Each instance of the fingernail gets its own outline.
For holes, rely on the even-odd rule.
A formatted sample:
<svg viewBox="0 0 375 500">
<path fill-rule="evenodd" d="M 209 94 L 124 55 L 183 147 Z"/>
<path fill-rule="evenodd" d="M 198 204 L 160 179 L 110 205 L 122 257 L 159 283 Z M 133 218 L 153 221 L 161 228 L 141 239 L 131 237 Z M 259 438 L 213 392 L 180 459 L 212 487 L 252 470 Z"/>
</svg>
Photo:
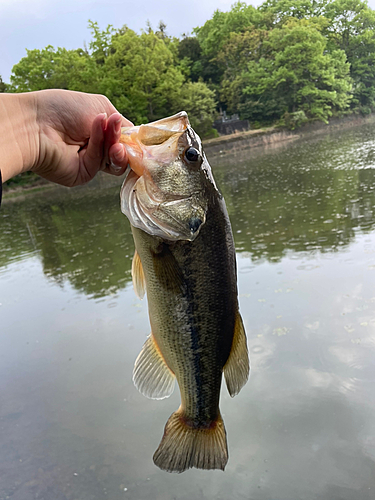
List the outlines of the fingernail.
<svg viewBox="0 0 375 500">
<path fill-rule="evenodd" d="M 107 129 L 106 128 L 107 113 L 104 113 L 102 114 L 101 123 L 103 130 Z"/>
<path fill-rule="evenodd" d="M 114 153 L 114 158 L 118 161 L 120 162 L 123 161 L 125 154 L 123 146 L 118 152 Z"/>
<path fill-rule="evenodd" d="M 119 117 L 120 118 L 116 119 L 114 123 L 115 123 L 115 132 L 118 133 L 121 131 L 121 118 Z"/>
</svg>

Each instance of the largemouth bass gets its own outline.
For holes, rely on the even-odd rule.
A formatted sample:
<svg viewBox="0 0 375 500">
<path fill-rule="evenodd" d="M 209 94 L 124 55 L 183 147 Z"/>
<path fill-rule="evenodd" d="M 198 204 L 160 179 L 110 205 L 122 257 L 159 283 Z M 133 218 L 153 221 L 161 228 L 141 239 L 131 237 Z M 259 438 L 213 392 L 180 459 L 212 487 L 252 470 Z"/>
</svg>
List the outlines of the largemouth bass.
<svg viewBox="0 0 375 500">
<path fill-rule="evenodd" d="M 190 126 L 186 112 L 182 112 L 174 116 L 149 124 L 123 130 L 121 141 L 126 146 L 129 158 L 129 165 L 121 191 L 121 209 L 130 221 L 136 248 L 132 266 L 132 275 L 135 291 L 141 299 L 147 289 L 151 333 L 136 360 L 133 375 L 134 383 L 141 393 L 150 398 L 162 399 L 172 394 L 176 378 L 181 392 L 181 406 L 167 421 L 161 442 L 153 457 L 155 465 L 168 472 L 181 472 L 192 467 L 204 469 L 224 469 L 228 459 L 226 432 L 219 408 L 220 387 L 223 372 L 230 396 L 236 395 L 249 378 L 249 364 L 246 337 L 238 307 L 235 250 L 231 227 L 224 200 L 216 186 L 199 137 Z"/>
</svg>

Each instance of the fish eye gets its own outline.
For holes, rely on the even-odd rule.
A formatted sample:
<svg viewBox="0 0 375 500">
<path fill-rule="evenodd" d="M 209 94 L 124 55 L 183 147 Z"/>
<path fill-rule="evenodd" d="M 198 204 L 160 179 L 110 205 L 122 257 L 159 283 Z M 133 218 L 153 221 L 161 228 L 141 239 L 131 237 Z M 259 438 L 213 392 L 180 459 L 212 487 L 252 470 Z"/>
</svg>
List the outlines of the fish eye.
<svg viewBox="0 0 375 500">
<path fill-rule="evenodd" d="M 196 162 L 199 158 L 199 154 L 198 150 L 192 147 L 190 147 L 185 151 L 185 155 L 186 159 L 190 162 Z"/>
</svg>

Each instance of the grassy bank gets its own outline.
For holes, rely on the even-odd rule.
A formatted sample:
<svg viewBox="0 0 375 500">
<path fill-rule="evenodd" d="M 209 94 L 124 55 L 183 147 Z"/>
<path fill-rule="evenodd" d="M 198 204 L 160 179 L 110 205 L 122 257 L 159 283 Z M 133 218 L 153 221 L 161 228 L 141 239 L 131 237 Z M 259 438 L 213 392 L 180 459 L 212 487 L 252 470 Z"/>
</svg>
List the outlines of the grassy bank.
<svg viewBox="0 0 375 500">
<path fill-rule="evenodd" d="M 26 173 L 18 175 L 3 184 L 3 199 L 7 199 L 16 197 L 20 194 L 24 194 L 30 192 L 34 192 L 43 190 L 48 188 L 53 184 L 40 177 L 32 172 L 26 172 Z"/>
</svg>

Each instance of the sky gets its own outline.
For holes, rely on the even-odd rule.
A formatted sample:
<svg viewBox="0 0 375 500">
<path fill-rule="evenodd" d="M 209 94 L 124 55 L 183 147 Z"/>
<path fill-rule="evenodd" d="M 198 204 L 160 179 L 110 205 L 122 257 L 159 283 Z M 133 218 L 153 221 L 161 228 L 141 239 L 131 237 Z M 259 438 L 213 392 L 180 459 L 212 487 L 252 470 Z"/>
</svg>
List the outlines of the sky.
<svg viewBox="0 0 375 500">
<path fill-rule="evenodd" d="M 87 27 L 89 19 L 97 22 L 102 30 L 110 23 L 116 28 L 120 28 L 125 24 L 130 28 L 138 32 L 146 26 L 146 20 L 150 21 L 154 30 L 162 19 L 167 26 L 167 34 L 174 36 L 179 36 L 183 33 L 191 32 L 194 27 L 203 25 L 213 14 L 216 9 L 224 11 L 229 10 L 234 0 L 110 0 L 0 0 L 0 74 L 5 82 L 9 83 L 9 79 L 13 65 L 26 55 L 26 49 L 41 49 L 49 45 L 71 49 L 81 47 L 91 39 L 89 31 Z M 254 0 L 246 3 L 260 4 L 262 0 Z"/>
<path fill-rule="evenodd" d="M 90 41 L 90 33 L 87 27 L 89 19 L 97 22 L 102 30 L 110 23 L 116 28 L 120 28 L 125 24 L 130 28 L 138 32 L 146 26 L 146 20 L 150 21 L 154 30 L 162 19 L 167 26 L 167 34 L 174 36 L 180 36 L 191 31 L 194 27 L 203 25 L 213 14 L 216 9 L 223 11 L 229 10 L 234 0 L 94 0 L 0 0 L 0 74 L 3 80 L 8 83 L 13 65 L 26 55 L 26 49 L 41 49 L 49 45 L 71 49 L 82 47 Z M 261 4 L 263 0 L 254 0 L 245 2 L 256 6 Z M 369 6 L 375 10 L 375 0 L 369 0 Z"/>
</svg>

